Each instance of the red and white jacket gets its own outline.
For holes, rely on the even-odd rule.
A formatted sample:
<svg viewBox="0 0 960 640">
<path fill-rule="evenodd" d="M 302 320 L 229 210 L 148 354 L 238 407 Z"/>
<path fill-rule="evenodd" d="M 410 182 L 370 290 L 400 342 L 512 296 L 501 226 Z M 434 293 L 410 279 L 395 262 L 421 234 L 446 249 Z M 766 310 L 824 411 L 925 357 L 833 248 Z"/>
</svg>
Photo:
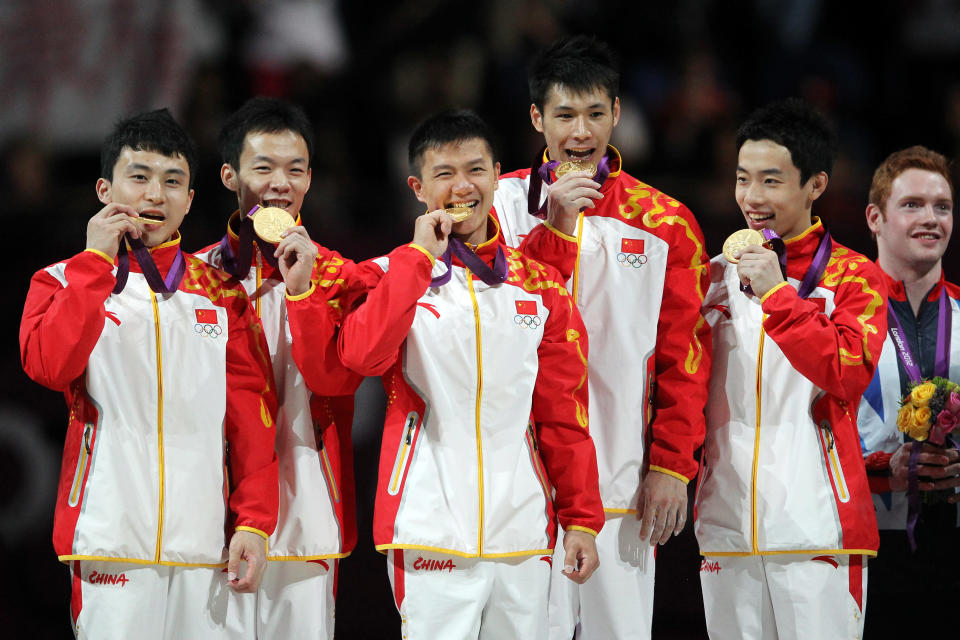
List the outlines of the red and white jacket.
<svg viewBox="0 0 960 640">
<path fill-rule="evenodd" d="M 700 228 L 688 209 L 676 200 L 626 174 L 621 170 L 619 153 L 610 146 L 611 172 L 599 190 L 605 197 L 580 215 L 575 236 L 567 236 L 528 213 L 529 168 L 502 176 L 493 202 L 507 245 L 520 244 L 523 253 L 558 268 L 578 306 L 590 337 L 589 385 L 591 434 L 597 447 L 601 496 L 607 513 L 635 513 L 642 476 L 650 468 L 689 482 L 696 475 L 698 466 L 694 454 L 704 438 L 703 410 L 710 367 L 709 329 L 700 312 L 708 282 L 707 257 Z M 544 186 L 541 201 L 545 200 L 548 187 Z"/>
<path fill-rule="evenodd" d="M 359 266 L 352 278 L 366 283 L 366 301 L 346 316 L 338 340 L 343 363 L 362 374 L 381 375 L 389 398 L 380 457 L 379 483 L 375 510 L 374 539 L 377 549 L 419 548 L 462 556 L 491 558 L 549 553 L 556 542 L 556 518 L 566 530 L 577 529 L 596 534 L 604 520 L 597 487 L 596 457 L 587 424 L 586 335 L 578 314 L 556 271 L 504 246 L 508 264 L 507 282 L 490 287 L 454 259 L 451 281 L 439 288 L 429 288 L 431 273 L 438 275 L 445 270 L 421 249 L 411 245 Z M 316 295 L 288 304 L 292 327 L 308 323 L 323 299 Z M 492 265 L 499 243 L 495 238 L 476 248 L 477 255 Z M 532 412 L 537 427 L 528 425 Z"/>
<path fill-rule="evenodd" d="M 351 431 L 354 405 L 353 395 L 362 378 L 341 365 L 336 355 L 333 334 L 340 310 L 330 306 L 327 313 L 314 316 L 310 330 L 316 332 L 318 342 L 327 341 L 331 351 L 326 357 L 316 352 L 306 355 L 314 364 L 312 377 L 297 367 L 293 353 L 293 338 L 287 316 L 287 297 L 284 281 L 278 269 L 266 264 L 255 242 L 250 271 L 241 281 L 263 325 L 280 400 L 277 418 L 276 452 L 279 462 L 279 517 L 276 530 L 270 538 L 268 559 L 274 561 L 337 558 L 348 556 L 357 541 Z M 340 270 L 347 262 L 337 253 L 317 244 L 318 254 L 312 278 L 312 288 L 319 288 L 335 306 L 341 283 Z M 222 268 L 223 256 L 219 242 L 200 251 L 197 256 L 215 267 Z M 235 212 L 228 223 L 227 232 L 232 252 L 237 256 L 239 239 L 234 229 L 240 213 Z"/>
<path fill-rule="evenodd" d="M 737 267 L 720 255 L 711 261 L 711 285 L 705 301 L 705 311 L 712 328 L 714 358 L 702 471 L 695 504 L 695 530 L 702 555 L 712 556 L 786 553 L 875 554 L 878 546 L 877 524 L 863 464 L 856 418 L 861 395 L 869 384 L 880 355 L 887 324 L 885 290 L 879 269 L 869 260 L 835 242 L 823 275 L 808 298 L 800 299 L 796 288 L 810 265 L 824 229 L 817 221 L 800 235 L 786 241 L 787 281 L 773 288 L 761 299 L 741 291 Z"/>
<path fill-rule="evenodd" d="M 277 514 L 277 462 L 273 451 L 276 398 L 261 326 L 253 314 L 246 293 L 224 273 L 185 253 L 186 268 L 179 289 L 171 294 L 154 294 L 131 255 L 129 277 L 123 292 L 113 295 L 116 267 L 107 255 L 89 250 L 37 272 L 32 279 L 21 322 L 20 341 L 23 368 L 33 380 L 65 394 L 70 411 L 54 520 L 54 546 L 60 560 L 101 560 L 188 566 L 222 566 L 226 558 L 224 531 L 249 530 L 266 538 L 275 527 Z M 166 276 L 179 245 L 179 237 L 150 251 L 162 275 Z"/>
</svg>

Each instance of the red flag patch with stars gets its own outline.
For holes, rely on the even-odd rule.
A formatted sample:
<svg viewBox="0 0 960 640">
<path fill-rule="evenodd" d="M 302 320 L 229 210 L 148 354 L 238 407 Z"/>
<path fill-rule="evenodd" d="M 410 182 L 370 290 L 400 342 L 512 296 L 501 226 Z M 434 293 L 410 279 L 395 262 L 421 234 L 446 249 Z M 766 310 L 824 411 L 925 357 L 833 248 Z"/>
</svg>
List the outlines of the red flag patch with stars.
<svg viewBox="0 0 960 640">
<path fill-rule="evenodd" d="M 218 319 L 216 310 L 212 309 L 197 309 L 195 310 L 197 322 L 203 324 L 218 324 Z"/>
<path fill-rule="evenodd" d="M 644 240 L 642 239 L 622 238 L 621 243 L 621 252 L 625 253 L 644 254 Z"/>
<path fill-rule="evenodd" d="M 537 305 L 536 301 L 527 301 L 515 300 L 517 313 L 523 315 L 537 315 Z"/>
</svg>

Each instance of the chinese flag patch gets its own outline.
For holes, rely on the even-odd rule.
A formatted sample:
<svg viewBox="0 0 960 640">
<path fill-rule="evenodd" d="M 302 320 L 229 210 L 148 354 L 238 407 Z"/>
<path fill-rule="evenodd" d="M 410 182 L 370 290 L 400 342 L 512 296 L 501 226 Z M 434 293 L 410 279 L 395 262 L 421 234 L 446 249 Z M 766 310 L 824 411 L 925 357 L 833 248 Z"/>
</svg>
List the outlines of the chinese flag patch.
<svg viewBox="0 0 960 640">
<path fill-rule="evenodd" d="M 218 319 L 216 310 L 212 309 L 197 309 L 195 310 L 197 322 L 203 324 L 211 324 L 215 325 L 218 324 Z"/>
<path fill-rule="evenodd" d="M 537 305 L 536 301 L 524 301 L 518 300 L 515 301 L 517 313 L 523 315 L 537 315 Z"/>
<path fill-rule="evenodd" d="M 825 313 L 826 298 L 808 298 L 807 300 L 814 303 L 818 308 L 819 312 Z"/>
<path fill-rule="evenodd" d="M 644 240 L 642 239 L 622 238 L 621 243 L 621 252 L 625 253 L 644 254 Z"/>
</svg>

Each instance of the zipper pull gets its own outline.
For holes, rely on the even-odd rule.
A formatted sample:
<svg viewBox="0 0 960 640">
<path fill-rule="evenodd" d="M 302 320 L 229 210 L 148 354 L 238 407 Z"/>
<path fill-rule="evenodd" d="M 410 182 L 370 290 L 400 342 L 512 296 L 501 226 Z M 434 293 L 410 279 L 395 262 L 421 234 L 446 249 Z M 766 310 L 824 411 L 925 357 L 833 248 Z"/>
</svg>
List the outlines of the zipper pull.
<svg viewBox="0 0 960 640">
<path fill-rule="evenodd" d="M 414 429 L 415 423 L 415 419 L 413 415 L 408 416 L 407 423 L 407 430 L 405 438 L 406 445 L 412 445 L 412 437 Z"/>
<path fill-rule="evenodd" d="M 84 434 L 84 444 L 88 457 L 91 453 L 90 439 L 91 431 L 91 426 L 88 422 L 85 427 Z"/>
<path fill-rule="evenodd" d="M 819 428 L 826 432 L 825 435 L 828 441 L 828 450 L 832 451 L 834 449 L 835 443 L 829 421 L 825 419 L 820 422 Z"/>
</svg>

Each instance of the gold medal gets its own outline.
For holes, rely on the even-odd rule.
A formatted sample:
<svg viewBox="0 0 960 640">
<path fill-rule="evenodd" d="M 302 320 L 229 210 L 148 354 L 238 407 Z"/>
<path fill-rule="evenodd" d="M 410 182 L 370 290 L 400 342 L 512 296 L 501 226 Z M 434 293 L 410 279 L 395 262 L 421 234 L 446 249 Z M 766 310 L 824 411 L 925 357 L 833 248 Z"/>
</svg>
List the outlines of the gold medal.
<svg viewBox="0 0 960 640">
<path fill-rule="evenodd" d="M 559 164 L 554 170 L 554 174 L 558 179 L 569 173 L 576 171 L 583 171 L 588 172 L 592 175 L 596 174 L 597 166 L 589 162 L 583 163 L 576 161 L 567 161 Z"/>
<path fill-rule="evenodd" d="M 283 232 L 292 227 L 296 226 L 296 222 L 292 215 L 283 209 L 276 207 L 265 207 L 257 210 L 252 217 L 255 232 L 261 239 L 272 244 L 280 244 Z"/>
<path fill-rule="evenodd" d="M 455 223 L 462 222 L 472 215 L 473 211 L 472 207 L 462 204 L 460 205 L 456 205 L 445 209 L 446 213 L 452 217 Z"/>
<path fill-rule="evenodd" d="M 725 241 L 723 245 L 722 252 L 725 258 L 730 262 L 735 264 L 740 261 L 733 256 L 748 246 L 755 245 L 761 246 L 767 241 L 760 231 L 748 228 L 737 231 L 730 235 Z"/>
<path fill-rule="evenodd" d="M 147 218 L 140 216 L 136 220 L 142 224 L 149 225 L 162 225 L 165 221 L 161 219 L 157 219 Z"/>
</svg>

